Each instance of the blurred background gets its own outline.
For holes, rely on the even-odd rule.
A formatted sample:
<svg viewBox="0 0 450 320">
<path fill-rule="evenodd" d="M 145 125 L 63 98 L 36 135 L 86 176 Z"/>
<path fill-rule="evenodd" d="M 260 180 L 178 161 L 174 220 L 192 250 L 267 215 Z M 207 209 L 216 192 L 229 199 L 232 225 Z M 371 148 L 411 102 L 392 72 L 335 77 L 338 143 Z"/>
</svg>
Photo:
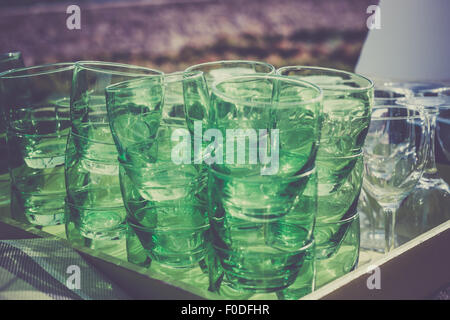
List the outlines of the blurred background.
<svg viewBox="0 0 450 320">
<path fill-rule="evenodd" d="M 353 70 L 358 58 L 368 30 L 365 22 L 369 16 L 365 11 L 370 4 L 377 4 L 379 0 L 90 0 L 65 2 L 60 0 L 0 0 L 0 52 L 15 50 L 22 51 L 26 65 L 81 60 L 100 60 L 122 62 L 152 67 L 167 72 L 181 70 L 190 65 L 213 60 L 233 59 L 263 60 L 279 67 L 285 65 L 315 65 Z M 66 25 L 68 5 L 77 4 L 81 10 L 81 30 L 69 30 Z"/>
</svg>

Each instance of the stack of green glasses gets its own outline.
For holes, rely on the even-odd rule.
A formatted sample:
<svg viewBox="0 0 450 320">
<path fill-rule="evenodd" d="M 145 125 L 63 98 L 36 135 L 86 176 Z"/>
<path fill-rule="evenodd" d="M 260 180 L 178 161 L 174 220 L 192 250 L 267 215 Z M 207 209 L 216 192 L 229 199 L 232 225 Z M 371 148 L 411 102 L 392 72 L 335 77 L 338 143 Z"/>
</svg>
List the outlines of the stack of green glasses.
<svg viewBox="0 0 450 320">
<path fill-rule="evenodd" d="M 0 108 L 0 153 L 2 156 L 0 159 L 0 206 L 5 206 L 9 205 L 10 201 L 10 178 L 8 170 L 8 160 L 7 153 L 6 136 L 7 120 L 6 115 L 1 106 Z M 24 67 L 22 56 L 20 52 L 12 52 L 8 53 L 0 54 L 0 73 L 16 68 Z"/>
<path fill-rule="evenodd" d="M 70 128 L 69 107 L 69 101 L 73 67 L 73 63 L 62 63 L 58 64 L 38 66 L 11 70 L 0 75 L 1 99 L 1 109 L 6 113 L 7 127 L 8 164 L 11 179 L 11 210 L 13 218 L 39 226 L 56 225 L 64 222 L 64 163 L 66 143 Z"/>
<path fill-rule="evenodd" d="M 227 78 L 213 83 L 210 107 L 210 126 L 214 128 L 215 141 L 219 141 L 212 152 L 214 159 L 210 159 L 209 196 L 209 209 L 213 246 L 224 272 L 224 284 L 238 291 L 273 292 L 281 290 L 293 283 L 300 272 L 309 253 L 313 248 L 313 229 L 317 196 L 317 186 L 315 164 L 320 128 L 320 115 L 322 107 L 322 93 L 319 88 L 309 83 L 280 76 L 257 74 Z M 313 274 L 309 280 L 313 283 Z"/>
<path fill-rule="evenodd" d="M 369 127 L 373 97 L 373 84 L 370 80 L 358 75 L 338 70 L 313 67 L 292 66 L 278 69 L 276 73 L 316 84 L 323 90 L 324 94 L 322 129 L 316 164 L 318 172 L 318 204 L 315 231 L 316 250 L 315 254 L 317 274 L 316 279 L 316 286 L 320 286 L 354 269 L 358 261 L 359 251 L 359 219 L 357 209 L 358 200 L 362 184 L 363 156 L 362 149 Z"/>
<path fill-rule="evenodd" d="M 177 268 L 191 268 L 200 264 L 210 272 L 210 289 L 219 292 L 227 286 L 238 291 L 263 292 L 275 292 L 286 288 L 301 275 L 306 287 L 312 290 L 314 280 L 313 261 L 313 229 L 317 203 L 317 179 L 315 164 L 320 130 L 322 94 L 319 88 L 309 83 L 280 76 L 255 73 L 223 79 L 210 87 L 210 98 L 202 72 L 186 72 L 122 82 L 106 88 L 107 107 L 114 140 L 119 151 L 121 189 L 131 232 L 128 237 L 139 240 L 147 255 L 147 259 L 137 259 L 140 264 L 149 264 Z M 130 240 L 129 255 L 135 258 L 132 245 Z M 207 250 L 211 243 L 213 254 Z"/>
<path fill-rule="evenodd" d="M 144 249 L 149 261 L 164 267 L 181 268 L 192 268 L 199 265 L 205 259 L 209 226 L 206 203 L 207 199 L 207 173 L 200 154 L 194 152 L 194 140 L 189 131 L 185 115 L 185 105 L 198 103 L 200 110 L 205 109 L 208 98 L 205 80 L 201 72 L 180 72 L 141 80 L 124 82 L 110 86 L 106 89 L 108 109 L 113 136 L 120 154 L 120 180 L 123 198 L 127 212 L 128 224 Z M 130 255 L 133 247 L 129 240 L 128 248 Z"/>
<path fill-rule="evenodd" d="M 106 107 L 105 88 L 109 85 L 131 79 L 136 79 L 147 76 L 161 74 L 157 71 L 141 67 L 111 63 L 97 62 L 78 62 L 75 66 L 71 94 L 70 112 L 71 124 L 71 131 L 67 144 L 65 167 L 65 180 L 67 193 L 66 204 L 66 235 L 70 241 L 93 247 L 102 241 L 125 239 L 126 231 L 126 225 L 125 221 L 126 213 L 120 192 L 118 155 L 111 132 Z"/>
<path fill-rule="evenodd" d="M 13 211 L 20 213 L 30 222 L 39 225 L 65 224 L 67 237 L 72 242 L 95 248 L 103 241 L 126 240 L 128 261 L 177 276 L 183 273 L 195 277 L 196 284 L 201 277 L 209 279 L 209 290 L 226 296 L 248 297 L 254 294 L 269 294 L 279 299 L 297 299 L 355 268 L 359 254 L 359 216 L 356 209 L 362 183 L 363 158 L 362 149 L 369 126 L 373 96 L 373 83 L 362 76 L 338 70 L 308 67 L 285 67 L 277 70 L 269 64 L 252 61 L 218 61 L 189 67 L 186 71 L 168 74 L 142 67 L 104 62 L 80 62 L 22 69 L 0 74 L 2 108 L 8 115 L 9 168 L 13 184 Z"/>
</svg>

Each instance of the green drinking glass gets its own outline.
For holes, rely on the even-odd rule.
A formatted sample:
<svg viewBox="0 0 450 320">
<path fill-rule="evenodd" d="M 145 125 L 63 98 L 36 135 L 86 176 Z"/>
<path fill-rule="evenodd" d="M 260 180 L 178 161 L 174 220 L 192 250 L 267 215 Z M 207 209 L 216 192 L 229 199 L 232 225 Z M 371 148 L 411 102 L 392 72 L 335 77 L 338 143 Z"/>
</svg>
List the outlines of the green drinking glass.
<svg viewBox="0 0 450 320">
<path fill-rule="evenodd" d="M 209 188 L 209 211 L 214 249 L 225 274 L 224 284 L 238 291 L 271 292 L 282 290 L 294 282 L 306 258 L 308 249 L 312 244 L 312 235 L 317 202 L 317 177 L 315 171 L 315 161 L 319 140 L 322 103 L 322 91 L 316 86 L 306 82 L 281 76 L 257 74 L 227 78 L 213 83 L 210 107 L 210 127 L 215 131 L 205 132 L 205 136 L 214 136 L 215 140 L 205 159 L 210 165 Z"/>
<path fill-rule="evenodd" d="M 373 85 L 372 81 L 362 76 L 348 72 L 331 69 L 315 67 L 290 66 L 278 69 L 276 73 L 290 77 L 314 83 L 322 89 L 324 94 L 322 129 L 316 163 L 318 175 L 318 201 L 317 224 L 338 222 L 355 212 L 362 186 L 363 170 L 363 161 L 362 150 L 368 130 L 371 116 L 371 110 L 373 103 Z M 330 233 L 330 241 L 335 236 Z"/>
<path fill-rule="evenodd" d="M 316 225 L 314 235 L 316 243 L 316 253 L 315 257 L 316 267 L 316 277 L 315 284 L 317 289 L 355 269 L 359 260 L 360 238 L 360 226 L 359 213 L 355 212 L 354 214 L 337 222 L 324 223 Z"/>
<path fill-rule="evenodd" d="M 115 150 L 114 143 L 107 144 L 78 135 L 70 131 L 67 143 L 65 159 L 65 176 L 67 197 L 66 202 L 66 234 L 69 241 L 88 246 L 96 240 L 104 240 L 125 239 L 126 228 L 125 221 L 126 214 L 120 191 L 118 171 L 118 164 L 114 164 L 113 159 L 117 160 L 117 154 L 109 150 Z M 102 154 L 100 151 L 96 154 L 92 152 L 88 153 L 84 150 L 91 148 L 95 150 L 101 148 L 106 151 Z"/>
<path fill-rule="evenodd" d="M 186 69 L 185 72 L 202 72 L 205 78 L 207 86 L 206 91 L 211 95 L 213 82 L 233 76 L 249 75 L 256 74 L 274 74 L 276 70 L 275 67 L 265 62 L 242 60 L 224 60 L 218 61 L 208 62 L 191 66 Z M 186 97 L 186 117 L 191 135 L 194 135 L 194 122 L 197 121 L 198 127 L 201 120 L 202 137 L 204 131 L 208 129 L 210 124 L 209 96 L 206 97 L 198 92 L 205 92 L 203 88 L 198 89 L 194 87 L 191 95 L 188 90 L 186 93 L 189 97 Z M 204 149 L 210 144 L 206 141 L 202 141 Z"/>
<path fill-rule="evenodd" d="M 106 103 L 109 122 L 114 143 L 121 159 L 127 161 L 127 154 L 128 148 L 136 148 L 136 145 L 145 143 L 154 138 L 159 127 L 162 115 L 162 107 L 164 95 L 163 76 L 157 75 L 135 80 L 124 81 L 106 88 Z M 177 108 L 183 112 L 184 104 Z M 179 117 L 184 119 L 184 113 Z"/>
<path fill-rule="evenodd" d="M 141 168 L 135 170 L 130 164 L 120 163 L 120 176 L 123 198 L 128 215 L 127 220 L 128 224 L 139 240 L 147 257 L 146 261 L 156 262 L 161 265 L 177 268 L 191 268 L 197 266 L 205 256 L 207 248 L 206 242 L 209 225 L 206 206 L 198 202 L 185 192 L 182 199 L 169 199 L 165 196 L 164 201 L 148 200 L 148 193 L 161 199 L 162 193 L 166 196 L 173 191 L 174 183 L 163 179 L 163 177 L 156 177 L 148 183 L 158 181 L 162 184 L 167 183 L 165 188 L 159 186 L 147 187 L 147 194 L 141 195 L 140 191 L 133 182 L 130 174 L 146 172 Z M 194 185 L 181 185 L 176 186 L 179 196 L 184 190 L 198 192 Z M 128 255 L 132 254 L 131 248 L 128 247 Z"/>
<path fill-rule="evenodd" d="M 85 239 L 85 243 L 90 243 L 94 240 L 105 240 L 125 239 L 126 232 L 125 221 L 125 211 L 120 191 L 118 154 L 111 131 L 106 105 L 105 88 L 110 85 L 130 80 L 161 75 L 159 71 L 137 66 L 113 63 L 84 61 L 76 63 L 74 71 L 70 105 L 71 133 L 67 143 L 67 148 L 65 166 L 65 176 L 67 196 L 67 210 L 66 233 L 70 239 Z M 132 132 L 137 128 L 130 128 Z"/>
<path fill-rule="evenodd" d="M 276 295 L 279 300 L 297 300 L 311 293 L 315 290 L 316 286 L 316 273 L 315 250 L 315 238 L 312 244 L 307 248 L 305 256 L 299 271 L 293 283 L 286 288 L 282 290 L 276 292 Z"/>
<path fill-rule="evenodd" d="M 6 135 L 7 121 L 6 116 L 2 108 L 0 108 L 0 154 L 4 155 L 0 159 L 0 206 L 5 206 L 9 205 L 10 201 L 10 176 L 8 170 L 8 163 L 7 150 Z M 0 54 L 0 73 L 13 69 L 18 68 L 23 68 L 24 66 L 22 56 L 20 52 L 12 52 Z"/>
<path fill-rule="evenodd" d="M 207 177 L 206 167 L 201 161 L 202 153 L 195 158 L 195 137 L 191 136 L 185 116 L 186 104 L 192 99 L 200 103 L 202 97 L 208 97 L 205 80 L 201 72 L 180 72 L 162 76 L 134 81 L 129 81 L 110 86 L 106 89 L 107 105 L 113 136 L 120 154 L 120 183 L 124 202 L 127 212 L 127 221 L 135 235 L 127 243 L 134 246 L 129 248 L 129 259 L 134 259 L 136 246 L 133 239 L 138 238 L 150 260 L 161 265 L 176 268 L 192 268 L 204 260 L 207 249 L 207 237 L 209 226 L 206 203 L 207 199 L 206 187 Z M 145 259 L 141 259 L 139 263 L 147 263 Z M 201 106 L 202 110 L 208 107 Z"/>
<path fill-rule="evenodd" d="M 276 70 L 274 66 L 264 62 L 255 61 L 239 60 L 224 60 L 218 61 L 204 63 L 195 65 L 189 67 L 184 71 L 199 71 L 203 72 L 210 92 L 214 81 L 221 80 L 228 77 L 233 76 L 245 75 L 261 73 L 262 74 L 274 74 Z"/>
<path fill-rule="evenodd" d="M 357 200 L 361 188 L 362 172 L 362 166 L 357 166 L 368 130 L 373 102 L 373 84 L 371 80 L 355 74 L 338 70 L 314 67 L 292 66 L 294 67 L 284 67 L 277 70 L 279 74 L 311 82 L 320 87 L 324 91 L 323 118 L 320 145 L 317 157 L 317 164 L 319 179 L 319 185 L 318 222 L 338 221 Z M 352 172 L 356 167 L 358 179 L 354 179 L 350 188 L 346 182 L 352 177 Z M 350 194 L 345 201 L 336 206 L 336 202 L 346 193 Z"/>
<path fill-rule="evenodd" d="M 158 75 L 162 75 L 162 72 L 155 70 L 137 66 L 115 63 L 88 61 L 76 62 L 74 73 L 71 97 L 71 109 L 72 131 L 76 134 L 91 139 L 106 143 L 114 143 L 110 130 L 106 106 L 105 88 L 110 85 L 134 79 Z M 97 153 L 95 146 L 91 152 Z M 92 150 L 86 150 L 87 154 Z"/>
<path fill-rule="evenodd" d="M 13 215 L 18 219 L 24 218 L 30 223 L 42 226 L 61 224 L 64 218 L 64 161 L 67 138 L 70 129 L 69 102 L 72 76 L 74 67 L 72 63 L 60 63 L 12 70 L 1 74 L 0 78 L 2 110 L 5 110 L 8 124 L 7 132 L 8 162 L 12 184 L 12 197 L 11 206 Z"/>
</svg>

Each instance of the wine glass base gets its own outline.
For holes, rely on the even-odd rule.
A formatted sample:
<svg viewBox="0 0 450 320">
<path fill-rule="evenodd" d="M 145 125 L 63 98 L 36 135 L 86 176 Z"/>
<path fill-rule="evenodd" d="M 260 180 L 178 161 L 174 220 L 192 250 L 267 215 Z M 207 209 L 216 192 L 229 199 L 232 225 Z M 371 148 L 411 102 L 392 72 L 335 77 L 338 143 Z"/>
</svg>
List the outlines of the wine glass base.
<svg viewBox="0 0 450 320">
<path fill-rule="evenodd" d="M 418 184 L 416 188 L 402 203 L 397 213 L 395 232 L 397 236 L 397 240 L 400 245 L 445 222 L 450 219 L 450 187 L 440 178 L 438 179 L 422 179 Z"/>
</svg>

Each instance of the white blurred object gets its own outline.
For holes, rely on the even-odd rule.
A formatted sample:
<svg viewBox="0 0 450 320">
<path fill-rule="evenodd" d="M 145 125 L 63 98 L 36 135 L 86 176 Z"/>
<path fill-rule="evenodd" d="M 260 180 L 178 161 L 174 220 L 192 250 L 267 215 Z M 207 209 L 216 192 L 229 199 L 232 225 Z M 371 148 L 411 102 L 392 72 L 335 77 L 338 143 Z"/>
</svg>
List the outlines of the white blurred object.
<svg viewBox="0 0 450 320">
<path fill-rule="evenodd" d="M 381 28 L 370 30 L 364 45 L 355 72 L 369 77 L 378 83 L 385 81 L 399 81 L 403 82 L 414 81 L 423 81 L 450 82 L 450 43 L 449 39 L 450 27 L 450 0 L 379 0 L 381 23 Z"/>
</svg>

